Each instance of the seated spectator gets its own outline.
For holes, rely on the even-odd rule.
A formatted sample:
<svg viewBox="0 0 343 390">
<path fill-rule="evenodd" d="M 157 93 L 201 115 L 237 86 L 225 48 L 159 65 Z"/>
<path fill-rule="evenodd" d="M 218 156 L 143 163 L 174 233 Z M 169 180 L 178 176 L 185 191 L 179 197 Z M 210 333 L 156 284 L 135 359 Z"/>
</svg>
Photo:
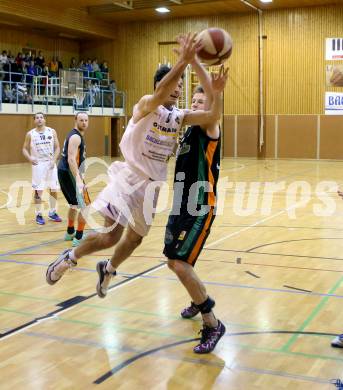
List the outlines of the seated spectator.
<svg viewBox="0 0 343 390">
<path fill-rule="evenodd" d="M 3 53 L 1 54 L 0 55 L 0 66 L 3 67 L 3 65 L 7 63 L 8 61 L 7 55 L 7 51 L 5 50 L 1 52 Z"/>
<path fill-rule="evenodd" d="M 15 59 L 11 52 L 12 51 L 9 51 L 7 56 L 8 58 L 8 63 L 11 64 L 15 63 Z"/>
<path fill-rule="evenodd" d="M 116 83 L 115 80 L 111 80 L 110 82 L 109 89 L 111 91 L 116 91 L 117 89 Z"/>
<path fill-rule="evenodd" d="M 28 91 L 26 85 L 23 83 L 18 83 L 15 91 L 18 97 L 18 102 L 21 103 L 31 103 L 32 99 L 32 98 L 28 93 Z"/>
<path fill-rule="evenodd" d="M 102 73 L 109 73 L 109 70 L 108 65 L 106 61 L 105 61 L 101 64 L 100 69 Z"/>
<path fill-rule="evenodd" d="M 16 60 L 15 58 L 16 65 L 17 63 L 18 68 L 22 68 L 21 67 L 23 60 L 23 55 L 20 51 L 17 55 Z"/>
<path fill-rule="evenodd" d="M 75 57 L 72 57 L 70 62 L 69 69 L 72 70 L 76 70 L 77 68 L 77 63 Z"/>
<path fill-rule="evenodd" d="M 4 84 L 3 90 L 3 94 L 2 98 L 4 103 L 11 103 L 15 102 L 15 97 L 13 92 L 9 84 Z"/>
<path fill-rule="evenodd" d="M 94 72 L 100 71 L 100 69 L 97 58 L 95 58 L 92 62 L 92 67 Z"/>
<path fill-rule="evenodd" d="M 86 69 L 88 72 L 88 77 L 93 77 L 93 70 L 92 61 L 91 59 L 87 59 L 86 68 Z"/>
<path fill-rule="evenodd" d="M 99 64 L 97 59 L 94 59 L 92 63 L 93 73 L 93 77 L 94 77 L 101 81 L 103 78 L 103 76 L 101 72 Z"/>
</svg>

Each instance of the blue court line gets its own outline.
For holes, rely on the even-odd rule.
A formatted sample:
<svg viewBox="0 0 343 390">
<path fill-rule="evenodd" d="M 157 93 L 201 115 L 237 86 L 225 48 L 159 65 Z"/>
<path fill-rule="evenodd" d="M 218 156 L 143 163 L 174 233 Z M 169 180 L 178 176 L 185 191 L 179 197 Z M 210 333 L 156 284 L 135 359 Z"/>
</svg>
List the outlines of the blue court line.
<svg viewBox="0 0 343 390">
<path fill-rule="evenodd" d="M 50 264 L 50 262 L 44 263 L 37 262 L 33 262 L 28 260 L 21 260 L 23 261 L 8 259 L 4 259 L 0 258 L 0 263 L 11 263 L 23 265 L 46 267 Z M 96 269 L 92 269 L 81 267 L 76 267 L 72 269 L 74 269 L 80 271 L 89 272 L 93 273 L 97 272 Z M 134 276 L 135 274 L 126 273 L 122 272 L 117 272 L 118 275 L 127 276 Z"/>
<path fill-rule="evenodd" d="M 26 247 L 12 251 L 7 252 L 0 254 L 0 257 L 3 257 L 8 256 L 14 254 L 21 253 L 29 250 L 38 248 L 51 244 L 60 242 L 64 242 L 64 241 L 61 237 L 60 239 L 47 241 L 42 242 L 42 243 L 27 247 Z"/>
<path fill-rule="evenodd" d="M 230 288 L 251 289 L 261 291 L 274 292 L 290 294 L 305 295 L 323 297 L 330 297 L 342 299 L 343 295 L 330 294 L 326 293 L 309 292 L 294 290 L 263 287 L 254 286 L 250 285 L 246 285 L 227 283 L 216 282 L 210 281 L 202 281 L 206 285 L 211 285 L 218 286 L 226 288 Z M 39 266 L 43 266 L 45 267 L 50 263 L 38 263 L 27 261 L 22 261 L 6 259 L 0 259 L 0 263 L 2 262 L 20 264 Z M 175 282 L 179 282 L 178 278 L 172 277 L 164 277 L 153 275 L 141 275 L 140 278 L 143 279 L 150 279 L 169 280 Z M 86 272 L 95 272 L 97 271 L 92 269 L 86 268 L 78 267 L 74 269 Z M 131 277 L 136 274 L 124 273 L 118 273 L 118 275 Z"/>
</svg>

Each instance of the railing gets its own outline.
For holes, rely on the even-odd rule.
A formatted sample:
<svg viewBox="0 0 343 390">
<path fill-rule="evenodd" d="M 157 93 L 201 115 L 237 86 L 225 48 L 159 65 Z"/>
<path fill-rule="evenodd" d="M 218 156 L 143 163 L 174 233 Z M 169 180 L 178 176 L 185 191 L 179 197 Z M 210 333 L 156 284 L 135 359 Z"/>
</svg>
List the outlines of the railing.
<svg viewBox="0 0 343 390">
<path fill-rule="evenodd" d="M 48 112 L 49 106 L 53 105 L 58 106 L 72 106 L 76 110 L 80 109 L 92 112 L 93 108 L 101 108 L 103 114 L 105 109 L 112 108 L 114 115 L 117 108 L 122 109 L 123 113 L 125 112 L 126 97 L 124 92 L 115 90 L 110 90 L 108 85 L 104 86 L 92 87 L 91 89 L 83 88 L 76 88 L 75 93 L 69 96 L 62 88 L 59 77 L 35 76 L 19 73 L 0 71 L 0 106 L 0 112 L 3 112 L 3 103 L 9 103 L 16 104 L 16 112 L 19 112 L 19 104 L 31 104 L 33 113 L 35 104 L 46 105 L 46 111 Z"/>
</svg>

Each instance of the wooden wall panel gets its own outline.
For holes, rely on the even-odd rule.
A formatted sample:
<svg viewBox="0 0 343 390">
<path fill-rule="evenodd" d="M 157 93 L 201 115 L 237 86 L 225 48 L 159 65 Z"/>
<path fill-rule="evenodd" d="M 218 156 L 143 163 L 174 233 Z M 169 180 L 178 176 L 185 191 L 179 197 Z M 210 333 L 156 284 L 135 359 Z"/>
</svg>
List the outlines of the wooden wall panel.
<svg viewBox="0 0 343 390">
<path fill-rule="evenodd" d="M 243 115 L 238 117 L 237 126 L 237 157 L 257 157 L 258 128 L 258 117 L 254 115 Z"/>
<path fill-rule="evenodd" d="M 324 110 L 325 72 L 325 38 L 343 36 L 343 6 L 335 6 L 302 8 L 268 11 L 264 13 L 265 34 L 268 38 L 264 40 L 265 54 L 265 79 L 267 103 L 266 108 L 266 114 L 322 114 Z"/>
<path fill-rule="evenodd" d="M 321 125 L 320 140 L 320 158 L 325 159 L 343 159 L 343 116 L 321 116 L 320 121 Z"/>
<path fill-rule="evenodd" d="M 304 115 L 294 116 L 280 115 L 278 122 L 279 123 L 278 130 L 278 157 L 283 158 L 307 158 L 314 159 L 316 158 L 317 144 L 317 116 L 313 115 Z"/>
<path fill-rule="evenodd" d="M 228 63 L 230 70 L 228 86 L 225 92 L 225 115 L 234 114 L 242 115 L 258 113 L 258 27 L 256 13 L 229 15 L 178 19 L 159 22 L 138 22 L 119 26 L 118 37 L 114 50 L 115 76 L 121 88 L 128 92 L 128 113 L 130 114 L 134 103 L 144 94 L 152 91 L 151 80 L 159 61 L 158 42 L 167 42 L 174 41 L 177 34 L 192 31 L 199 31 L 209 26 L 217 26 L 225 28 L 231 33 L 234 43 L 233 54 Z M 343 35 L 343 6 L 337 6 L 298 8 L 264 11 L 264 34 L 268 37 L 264 42 L 266 114 L 323 114 L 325 85 L 324 64 L 324 41 L 326 37 Z"/>
<path fill-rule="evenodd" d="M 97 19 L 92 15 L 88 14 L 87 9 L 66 8 L 59 6 L 59 2 L 52 2 L 47 5 L 47 1 L 37 0 L 33 1 L 19 0 L 1 0 L 0 5 L 0 12 L 1 18 L 18 21 L 22 20 L 24 24 L 31 24 L 36 23 L 37 27 L 44 28 L 45 25 L 54 26 L 56 30 L 70 33 L 74 32 L 79 35 L 100 37 L 113 39 L 115 35 L 115 29 L 112 24 L 103 20 Z"/>
<path fill-rule="evenodd" d="M 22 148 L 27 131 L 34 127 L 32 115 L 0 115 L 0 127 L 2 143 L 0 145 L 0 164 L 17 163 L 26 161 L 22 154 Z M 90 124 L 85 137 L 88 157 L 95 156 L 103 156 L 105 152 L 104 132 L 107 125 L 106 121 L 110 121 L 110 117 L 90 117 Z M 53 128 L 57 131 L 58 137 L 62 148 L 65 136 L 73 128 L 74 122 L 73 116 L 54 116 L 52 115 L 47 117 L 47 125 Z"/>
<path fill-rule="evenodd" d="M 222 147 L 223 153 L 223 157 L 234 157 L 234 125 L 235 121 L 234 116 L 225 115 L 223 119 L 223 126 L 222 137 L 223 149 Z"/>
<path fill-rule="evenodd" d="M 69 67 L 71 57 L 79 58 L 79 54 L 80 48 L 79 41 L 70 39 L 55 37 L 57 38 L 48 37 L 43 34 L 34 33 L 28 32 L 18 31 L 13 28 L 8 28 L 0 25 L 0 50 L 10 50 L 14 56 L 24 48 L 36 49 L 36 51 L 42 50 L 44 56 L 47 61 L 50 61 L 53 56 L 58 56 L 65 67 Z"/>
<path fill-rule="evenodd" d="M 275 116 L 271 115 L 265 116 L 265 157 L 268 158 L 275 158 Z"/>
<path fill-rule="evenodd" d="M 229 30 L 234 40 L 233 54 L 229 62 L 230 72 L 228 86 L 225 92 L 225 114 L 255 114 L 257 110 L 258 86 L 258 56 L 257 39 L 258 29 L 256 12 L 247 14 L 229 15 L 213 17 L 189 18 L 170 20 L 159 22 L 149 22 L 133 23 L 118 26 L 118 38 L 115 43 L 113 55 L 114 59 L 114 75 L 120 88 L 127 92 L 128 102 L 128 114 L 132 114 L 132 108 L 141 96 L 153 91 L 153 77 L 159 62 L 159 42 L 173 42 L 178 34 L 193 31 L 200 31 L 205 28 L 215 25 Z"/>
</svg>

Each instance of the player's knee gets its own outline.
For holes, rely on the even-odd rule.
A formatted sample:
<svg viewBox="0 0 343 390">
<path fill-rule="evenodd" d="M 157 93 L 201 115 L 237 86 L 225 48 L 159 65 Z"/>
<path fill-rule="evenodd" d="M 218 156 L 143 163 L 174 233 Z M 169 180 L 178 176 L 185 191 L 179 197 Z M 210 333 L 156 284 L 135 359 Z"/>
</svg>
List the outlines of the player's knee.
<svg viewBox="0 0 343 390">
<path fill-rule="evenodd" d="M 168 262 L 168 268 L 174 272 L 177 276 L 181 277 L 181 278 L 186 276 L 187 274 L 187 270 L 185 267 L 183 262 L 179 260 L 173 260 L 169 259 Z"/>
<path fill-rule="evenodd" d="M 107 249 L 113 246 L 116 242 L 112 235 L 108 233 L 104 233 L 106 234 L 100 234 L 101 240 L 101 245 L 102 249 Z"/>
<path fill-rule="evenodd" d="M 126 239 L 129 244 L 131 248 L 135 249 L 136 248 L 142 243 L 143 239 L 143 237 L 138 235 L 138 234 L 130 232 L 128 232 L 126 236 Z"/>
</svg>

